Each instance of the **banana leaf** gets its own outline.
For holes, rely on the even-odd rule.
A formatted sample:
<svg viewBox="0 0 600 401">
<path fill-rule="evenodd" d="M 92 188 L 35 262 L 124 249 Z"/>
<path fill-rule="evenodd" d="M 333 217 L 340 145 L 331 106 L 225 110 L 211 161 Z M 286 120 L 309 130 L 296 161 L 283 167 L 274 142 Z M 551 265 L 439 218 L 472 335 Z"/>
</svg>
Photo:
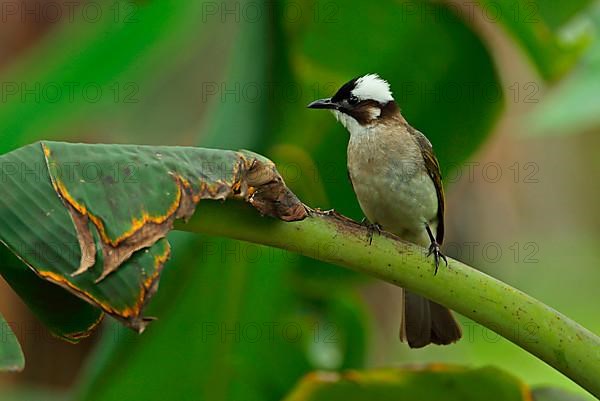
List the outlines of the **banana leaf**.
<svg viewBox="0 0 600 401">
<path fill-rule="evenodd" d="M 62 287 L 141 333 L 152 318 L 143 316 L 143 309 L 157 289 L 163 265 L 170 255 L 170 247 L 166 237 L 176 219 L 188 219 L 202 199 L 221 200 L 232 198 L 245 200 L 263 214 L 290 221 L 306 217 L 306 208 L 287 188 L 272 161 L 249 151 L 232 151 L 185 147 L 161 147 L 126 145 L 94 145 L 51 142 L 37 142 L 1 156 L 3 197 L 0 201 L 0 240 L 40 277 Z"/>
</svg>

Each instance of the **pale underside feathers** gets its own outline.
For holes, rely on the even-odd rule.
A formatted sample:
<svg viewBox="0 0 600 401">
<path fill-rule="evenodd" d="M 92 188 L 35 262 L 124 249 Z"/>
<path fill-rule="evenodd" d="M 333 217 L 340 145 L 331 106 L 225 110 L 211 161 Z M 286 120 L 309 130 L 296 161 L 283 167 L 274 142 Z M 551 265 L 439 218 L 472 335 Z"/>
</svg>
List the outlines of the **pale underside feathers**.
<svg viewBox="0 0 600 401">
<path fill-rule="evenodd" d="M 356 81 L 355 88 L 350 92 L 361 100 L 373 99 L 383 104 L 393 100 L 393 99 L 389 83 L 381 78 L 376 74 L 368 74 L 361 77 Z"/>
</svg>

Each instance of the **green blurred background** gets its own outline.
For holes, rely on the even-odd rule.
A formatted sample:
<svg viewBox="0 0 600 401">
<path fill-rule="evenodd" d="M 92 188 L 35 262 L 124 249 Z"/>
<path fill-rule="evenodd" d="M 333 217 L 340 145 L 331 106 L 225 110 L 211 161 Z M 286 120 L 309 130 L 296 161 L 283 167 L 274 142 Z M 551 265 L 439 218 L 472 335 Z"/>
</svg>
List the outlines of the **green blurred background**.
<svg viewBox="0 0 600 401">
<path fill-rule="evenodd" d="M 0 5 L 0 151 L 4 153 L 39 139 L 88 142 L 181 145 L 255 150 L 276 161 L 289 186 L 311 207 L 333 208 L 355 219 L 363 218 L 348 181 L 345 164 L 346 131 L 329 115 L 305 109 L 310 100 L 331 95 L 341 84 L 358 75 L 376 72 L 389 81 L 407 120 L 430 137 L 441 163 L 448 197 L 446 253 L 527 292 L 598 333 L 600 240 L 598 131 L 600 124 L 600 47 L 596 42 L 599 6 L 595 1 L 509 0 L 385 0 L 369 3 L 357 0 L 231 1 L 85 1 L 1 0 Z M 301 377 L 314 370 L 356 369 L 441 362 L 475 367 L 494 365 L 532 385 L 551 385 L 579 392 L 583 391 L 550 367 L 480 325 L 460 316 L 466 335 L 457 345 L 410 350 L 398 341 L 399 302 L 397 289 L 333 266 L 281 251 L 224 239 L 172 233 L 173 254 L 148 313 L 160 318 L 140 337 L 107 318 L 97 334 L 75 346 L 53 338 L 0 278 L 0 309 L 21 342 L 28 362 L 24 373 L 0 375 L 0 399 L 39 400 L 62 399 L 107 400 L 278 400 L 285 396 Z M 17 263 L 3 252 L 1 263 Z"/>
</svg>

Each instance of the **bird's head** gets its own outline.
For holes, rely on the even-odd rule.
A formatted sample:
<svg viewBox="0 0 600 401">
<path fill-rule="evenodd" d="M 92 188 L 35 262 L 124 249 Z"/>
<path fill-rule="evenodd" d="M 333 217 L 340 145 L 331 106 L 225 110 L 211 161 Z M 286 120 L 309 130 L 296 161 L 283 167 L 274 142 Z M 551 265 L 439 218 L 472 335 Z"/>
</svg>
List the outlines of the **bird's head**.
<svg viewBox="0 0 600 401">
<path fill-rule="evenodd" d="M 388 119 L 398 114 L 399 111 L 391 92 L 389 83 L 381 78 L 376 74 L 368 74 L 351 80 L 345 84 L 330 98 L 320 99 L 313 102 L 308 105 L 309 108 L 331 110 L 339 121 L 349 130 L 351 134 L 358 129 L 384 122 Z"/>
</svg>

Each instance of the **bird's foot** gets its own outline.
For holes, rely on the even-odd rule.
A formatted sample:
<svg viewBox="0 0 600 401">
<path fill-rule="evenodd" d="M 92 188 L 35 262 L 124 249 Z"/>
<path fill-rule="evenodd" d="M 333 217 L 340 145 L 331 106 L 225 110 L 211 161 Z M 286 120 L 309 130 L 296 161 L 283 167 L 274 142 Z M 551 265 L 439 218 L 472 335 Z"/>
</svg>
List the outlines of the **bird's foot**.
<svg viewBox="0 0 600 401">
<path fill-rule="evenodd" d="M 439 244 L 435 241 L 434 241 L 429 245 L 429 250 L 427 255 L 428 257 L 433 254 L 434 259 L 435 269 L 434 275 L 436 275 L 437 274 L 440 262 L 440 259 L 444 261 L 446 266 L 448 266 L 448 263 L 446 258 L 444 254 L 441 252 Z"/>
<path fill-rule="evenodd" d="M 428 224 L 426 224 L 426 229 L 430 240 L 430 244 L 429 249 L 427 256 L 428 257 L 433 254 L 434 258 L 435 269 L 434 274 L 435 275 L 437 274 L 441 258 L 444 261 L 446 266 L 448 266 L 447 260 L 444 254 L 440 251 L 440 246 L 436 240 Z"/>
<path fill-rule="evenodd" d="M 372 243 L 373 235 L 376 231 L 379 235 L 381 235 L 382 227 L 377 223 L 370 223 L 366 217 L 362 219 L 361 224 L 367 228 L 367 236 L 369 244 L 370 246 Z"/>
</svg>

